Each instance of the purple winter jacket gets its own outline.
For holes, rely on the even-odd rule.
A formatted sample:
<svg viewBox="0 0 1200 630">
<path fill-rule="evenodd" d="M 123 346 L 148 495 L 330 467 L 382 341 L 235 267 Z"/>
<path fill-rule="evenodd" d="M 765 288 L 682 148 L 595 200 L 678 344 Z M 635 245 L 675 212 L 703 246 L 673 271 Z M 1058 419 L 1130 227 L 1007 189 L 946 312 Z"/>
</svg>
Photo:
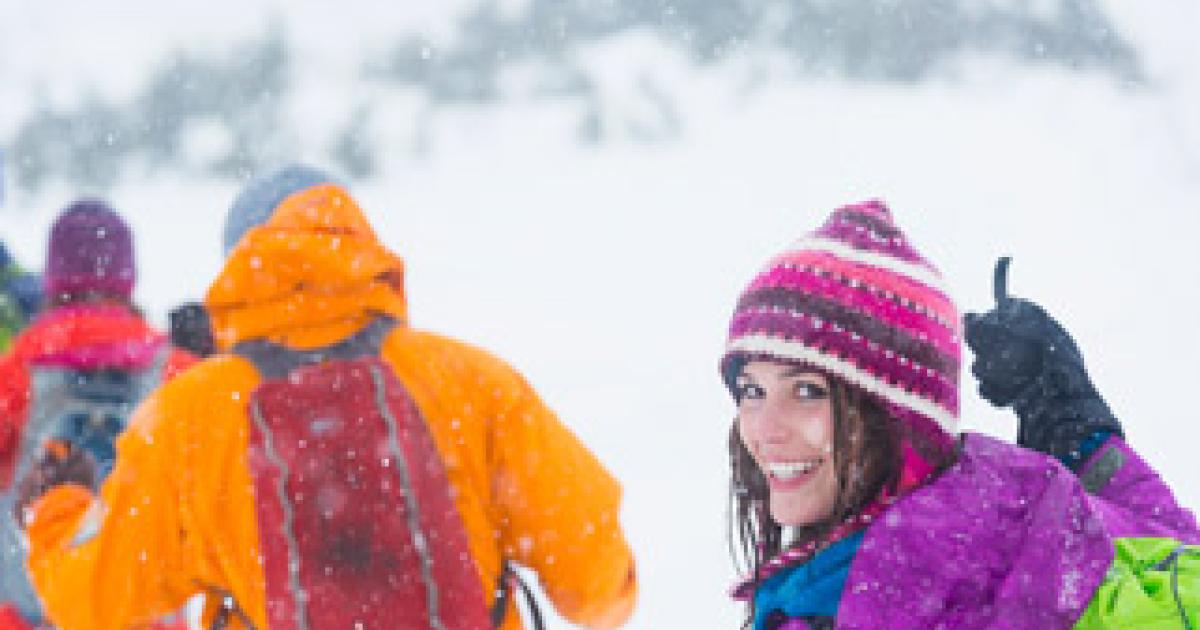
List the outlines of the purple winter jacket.
<svg viewBox="0 0 1200 630">
<path fill-rule="evenodd" d="M 900 499 L 869 528 L 852 562 L 838 610 L 836 628 L 843 630 L 1068 630 L 1078 621 L 1113 560 L 1115 537 L 1168 537 L 1192 544 L 1200 543 L 1200 532 L 1193 514 L 1180 507 L 1158 475 L 1119 438 L 1110 438 L 1077 474 L 1048 456 L 978 434 L 966 434 L 958 461 L 932 482 Z M 805 628 L 804 621 L 784 622 L 783 629 Z"/>
</svg>

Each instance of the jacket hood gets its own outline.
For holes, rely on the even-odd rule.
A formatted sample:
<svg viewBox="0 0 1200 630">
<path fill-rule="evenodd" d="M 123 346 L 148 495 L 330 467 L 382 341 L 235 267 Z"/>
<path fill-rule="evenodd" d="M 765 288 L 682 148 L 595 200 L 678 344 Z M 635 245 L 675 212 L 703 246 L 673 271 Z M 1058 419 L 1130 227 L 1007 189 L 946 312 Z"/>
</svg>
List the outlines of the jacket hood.
<svg viewBox="0 0 1200 630">
<path fill-rule="evenodd" d="M 266 222 L 247 231 L 228 256 L 224 268 L 209 289 L 206 300 L 217 344 L 224 349 L 249 339 L 264 338 L 296 348 L 311 348 L 330 344 L 358 330 L 378 315 L 388 315 L 402 323 L 408 319 L 403 284 L 403 261 L 380 242 L 355 201 L 344 188 L 333 184 L 322 184 L 301 190 L 283 199 Z"/>
</svg>

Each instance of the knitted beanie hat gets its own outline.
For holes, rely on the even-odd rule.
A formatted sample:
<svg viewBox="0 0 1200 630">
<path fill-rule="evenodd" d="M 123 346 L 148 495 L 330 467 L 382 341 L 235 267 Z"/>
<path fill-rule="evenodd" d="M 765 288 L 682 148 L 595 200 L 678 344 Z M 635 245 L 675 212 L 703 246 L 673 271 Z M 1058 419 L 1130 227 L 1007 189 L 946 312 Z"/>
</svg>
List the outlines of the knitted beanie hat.
<svg viewBox="0 0 1200 630">
<path fill-rule="evenodd" d="M 734 313 L 721 366 L 722 375 L 731 391 L 738 372 L 748 359 L 766 359 L 805 364 L 876 396 L 898 420 L 945 439 L 956 434 L 959 409 L 960 319 L 939 272 L 914 249 L 894 223 L 890 211 L 882 202 L 873 200 L 836 209 L 821 228 L 795 242 L 790 248 L 770 261 L 742 294 Z"/>
<path fill-rule="evenodd" d="M 131 299 L 136 277 L 136 270 L 132 234 L 124 220 L 103 202 L 95 199 L 84 199 L 75 202 L 62 212 L 51 227 L 44 278 L 47 296 L 93 292 Z"/>
<path fill-rule="evenodd" d="M 237 195 L 226 216 L 223 235 L 223 251 L 227 255 L 247 231 L 266 222 L 271 216 L 278 205 L 285 199 L 295 193 L 322 184 L 339 184 L 337 180 L 321 170 L 300 164 L 293 164 L 260 175 L 250 180 Z"/>
</svg>

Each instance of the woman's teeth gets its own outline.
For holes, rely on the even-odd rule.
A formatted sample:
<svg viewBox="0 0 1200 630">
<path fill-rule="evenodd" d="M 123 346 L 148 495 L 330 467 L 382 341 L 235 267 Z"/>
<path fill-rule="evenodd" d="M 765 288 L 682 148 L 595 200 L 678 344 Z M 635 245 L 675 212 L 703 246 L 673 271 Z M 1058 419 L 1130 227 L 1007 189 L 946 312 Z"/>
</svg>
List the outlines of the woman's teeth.
<svg viewBox="0 0 1200 630">
<path fill-rule="evenodd" d="M 769 463 L 767 466 L 769 472 L 772 477 L 782 480 L 787 480 L 795 478 L 809 472 L 819 464 L 820 460 L 814 460 L 805 462 Z"/>
</svg>

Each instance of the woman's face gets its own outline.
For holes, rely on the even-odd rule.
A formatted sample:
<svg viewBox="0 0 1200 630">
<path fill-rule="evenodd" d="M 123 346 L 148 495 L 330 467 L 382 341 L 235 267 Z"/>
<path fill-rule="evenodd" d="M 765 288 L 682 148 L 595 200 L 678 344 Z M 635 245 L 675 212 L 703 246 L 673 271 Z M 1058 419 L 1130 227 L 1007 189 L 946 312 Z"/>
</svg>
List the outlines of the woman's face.
<svg viewBox="0 0 1200 630">
<path fill-rule="evenodd" d="M 805 526 L 821 521 L 831 514 L 836 500 L 838 484 L 833 457 L 834 423 L 829 381 L 824 376 L 801 367 L 768 361 L 752 361 L 745 366 L 736 381 L 738 400 L 738 426 L 741 439 L 768 481 L 771 516 L 784 526 Z"/>
</svg>

